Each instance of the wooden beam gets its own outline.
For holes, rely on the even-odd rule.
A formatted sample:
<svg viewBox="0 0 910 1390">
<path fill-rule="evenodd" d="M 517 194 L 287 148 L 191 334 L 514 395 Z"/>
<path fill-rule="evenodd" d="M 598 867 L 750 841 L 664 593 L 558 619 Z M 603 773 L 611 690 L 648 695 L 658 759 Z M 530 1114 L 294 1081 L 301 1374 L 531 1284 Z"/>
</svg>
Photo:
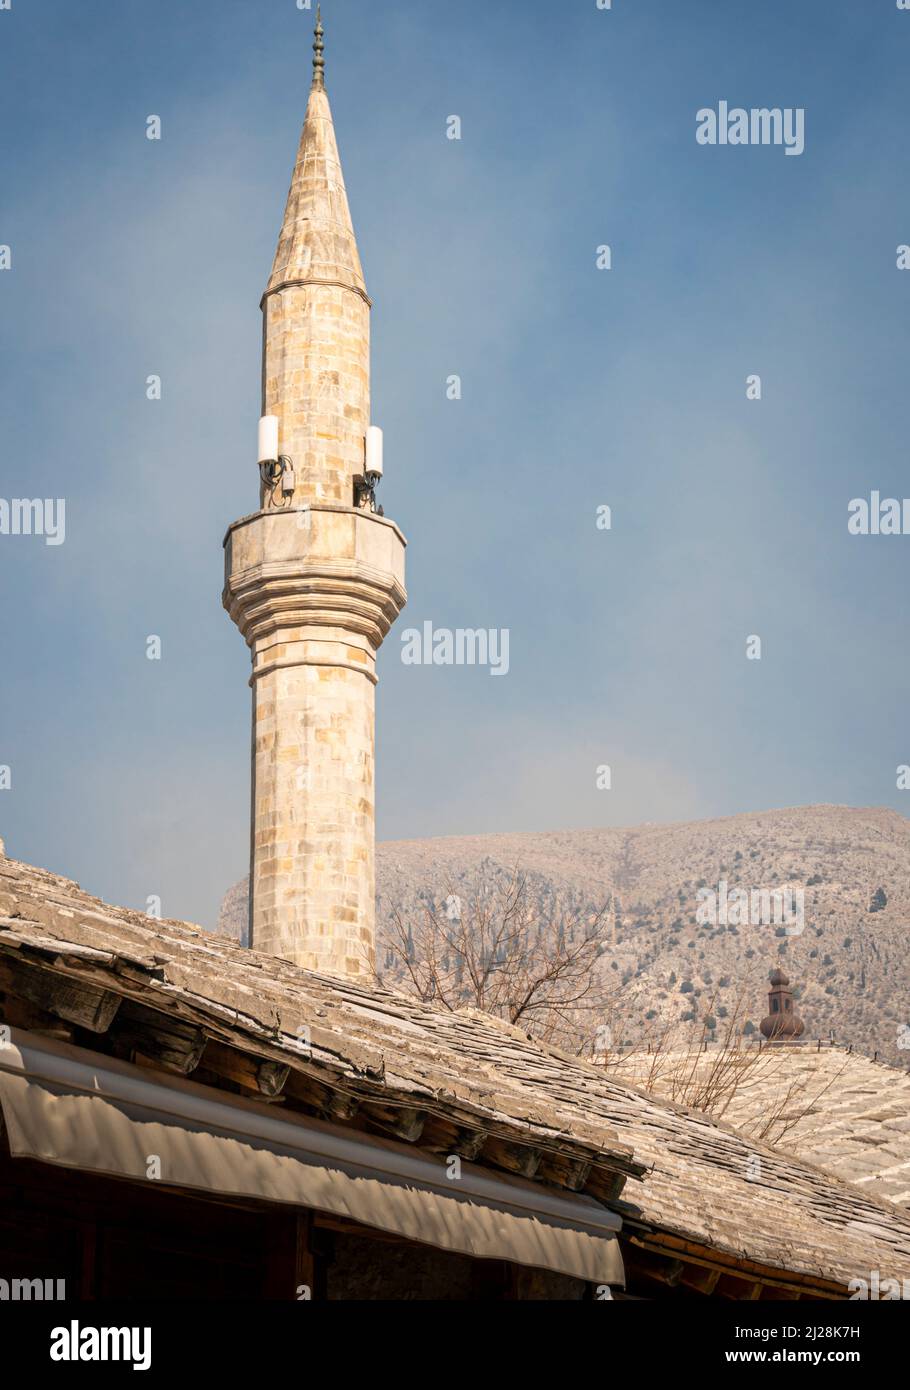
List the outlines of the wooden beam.
<svg viewBox="0 0 910 1390">
<path fill-rule="evenodd" d="M 10 995 L 23 999 L 48 1013 L 96 1034 L 106 1033 L 121 1004 L 121 996 L 94 985 L 85 983 L 17 959 L 7 958 L 0 963 L 0 988 Z"/>
<path fill-rule="evenodd" d="M 802 1296 L 799 1291 L 791 1289 L 781 1289 L 767 1284 L 762 1286 L 762 1290 L 760 1296 L 762 1300 L 786 1300 L 799 1301 Z"/>
<path fill-rule="evenodd" d="M 753 1300 L 762 1296 L 763 1284 L 749 1278 L 723 1273 L 720 1269 L 687 1263 L 684 1258 L 675 1259 L 632 1244 L 623 1250 L 624 1263 L 630 1280 L 643 1278 L 675 1288 L 685 1289 L 702 1296 L 741 1300 Z M 768 1296 L 774 1296 L 773 1290 Z"/>
<path fill-rule="evenodd" d="M 682 1261 L 663 1257 L 632 1247 L 622 1253 L 627 1276 L 633 1279 L 644 1278 L 671 1288 L 675 1288 L 680 1285 L 686 1268 Z"/>
<path fill-rule="evenodd" d="M 259 1099 L 274 1100 L 280 1097 L 288 1079 L 290 1069 L 288 1065 L 248 1054 L 228 1045 L 209 1040 L 205 1053 L 205 1070 L 226 1079 L 254 1093 Z"/>
<path fill-rule="evenodd" d="M 286 1084 L 286 1094 L 294 1100 L 312 1110 L 321 1118 L 342 1123 L 352 1120 L 359 1112 L 360 1102 L 358 1098 L 348 1093 L 321 1082 L 303 1072 L 292 1070 Z"/>
<path fill-rule="evenodd" d="M 484 1149 L 485 1160 L 507 1171 L 529 1179 L 536 1175 L 542 1158 L 541 1150 L 532 1147 L 508 1142 L 493 1136 L 488 1136 Z"/>
<path fill-rule="evenodd" d="M 480 1156 L 485 1146 L 488 1135 L 483 1129 L 474 1129 L 460 1128 L 455 1131 L 453 1145 L 450 1152 L 469 1162 L 476 1161 Z"/>
<path fill-rule="evenodd" d="M 624 1245 L 679 1259 L 688 1264 L 719 1270 L 722 1277 L 717 1287 L 717 1295 L 722 1296 L 722 1279 L 727 1276 L 739 1284 L 746 1283 L 750 1289 L 757 1286 L 798 1293 L 802 1299 L 843 1299 L 843 1287 L 829 1280 L 816 1278 L 790 1270 L 765 1266 L 748 1259 L 715 1249 L 668 1232 L 645 1226 L 628 1213 L 623 1213 L 623 1241 Z M 590 1181 L 587 1190 L 592 1190 Z M 741 1296 L 737 1293 L 728 1296 Z"/>
<path fill-rule="evenodd" d="M 591 1160 L 575 1159 L 567 1156 L 543 1153 L 537 1176 L 541 1179 L 576 1192 L 584 1189 L 592 1170 Z"/>
<path fill-rule="evenodd" d="M 721 1276 L 719 1270 L 713 1270 L 697 1266 L 686 1265 L 679 1283 L 695 1292 L 707 1296 L 712 1295 Z"/>
<path fill-rule="evenodd" d="M 289 1073 L 289 1066 L 265 1058 L 259 1065 L 256 1073 L 258 1089 L 261 1095 L 270 1098 L 277 1098 L 283 1090 Z"/>
<path fill-rule="evenodd" d="M 24 999 L 7 994 L 0 996 L 0 1022 L 10 1026 L 65 1042 L 71 1042 L 75 1033 L 75 1025 L 67 1023 L 56 1016 Z"/>
<path fill-rule="evenodd" d="M 132 1055 L 137 1062 L 182 1075 L 188 1075 L 197 1069 L 206 1046 L 206 1035 L 194 1025 L 131 1001 L 125 1001 L 110 1036 L 119 1055 Z"/>
<path fill-rule="evenodd" d="M 410 1143 L 415 1143 L 420 1139 L 426 1122 L 426 1113 L 418 1108 L 387 1106 L 371 1103 L 363 1105 L 362 1112 L 369 1122 L 384 1132 Z"/>
<path fill-rule="evenodd" d="M 739 1301 L 755 1301 L 761 1296 L 762 1288 L 761 1283 L 729 1274 L 723 1274 L 716 1283 L 715 1290 L 715 1296 L 722 1298 Z"/>
<path fill-rule="evenodd" d="M 356 1117 L 360 1109 L 360 1103 L 359 1099 L 346 1093 L 328 1088 L 326 1092 L 325 1101 L 322 1107 L 321 1112 L 326 1119 L 343 1122 L 351 1121 Z"/>
<path fill-rule="evenodd" d="M 422 1149 L 446 1158 L 456 1155 L 468 1162 L 476 1161 L 483 1148 L 487 1135 L 484 1130 L 465 1127 L 432 1113 L 427 1119 L 420 1143 Z"/>
<path fill-rule="evenodd" d="M 592 1166 L 585 1185 L 584 1190 L 602 1202 L 615 1202 L 620 1198 L 626 1183 L 626 1174 L 614 1170 Z"/>
</svg>

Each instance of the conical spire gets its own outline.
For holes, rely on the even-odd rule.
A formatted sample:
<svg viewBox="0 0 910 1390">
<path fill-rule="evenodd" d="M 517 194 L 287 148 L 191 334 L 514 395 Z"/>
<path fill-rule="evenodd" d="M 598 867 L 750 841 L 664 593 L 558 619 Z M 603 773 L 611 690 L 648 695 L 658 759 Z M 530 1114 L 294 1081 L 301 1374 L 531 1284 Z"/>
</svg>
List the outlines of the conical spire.
<svg viewBox="0 0 910 1390">
<path fill-rule="evenodd" d="M 289 283 L 318 283 L 348 286 L 366 296 L 365 285 L 350 214 L 328 97 L 324 85 L 324 67 L 321 13 L 317 11 L 313 80 L 279 240 L 266 295 Z"/>
</svg>

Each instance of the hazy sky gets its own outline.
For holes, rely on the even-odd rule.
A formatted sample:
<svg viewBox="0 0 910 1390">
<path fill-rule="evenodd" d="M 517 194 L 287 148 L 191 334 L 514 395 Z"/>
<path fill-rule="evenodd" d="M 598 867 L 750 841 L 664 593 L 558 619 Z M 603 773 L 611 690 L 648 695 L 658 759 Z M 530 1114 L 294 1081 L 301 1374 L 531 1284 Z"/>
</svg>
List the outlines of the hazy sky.
<svg viewBox="0 0 910 1390">
<path fill-rule="evenodd" d="M 378 701 L 378 832 L 381 839 L 695 818 L 809 802 L 907 805 L 895 768 L 909 759 L 908 537 L 848 537 L 847 502 L 874 489 L 901 498 L 907 488 L 907 322 L 910 275 L 896 270 L 896 246 L 910 241 L 906 125 L 910 16 L 883 0 L 618 0 L 605 12 L 592 0 L 510 0 L 471 5 L 429 0 L 326 0 L 327 80 L 373 312 L 373 419 L 386 430 L 385 510 L 407 534 L 409 607 L 381 650 Z M 313 14 L 290 0 L 16 0 L 0 17 L 0 243 L 11 246 L 12 268 L 0 272 L 0 498 L 66 498 L 66 543 L 0 534 L 0 764 L 11 767 L 12 789 L 0 791 L 0 830 L 12 855 L 75 877 L 91 892 L 136 907 L 159 894 L 164 914 L 213 923 L 222 891 L 248 867 L 249 654 L 220 605 L 223 531 L 255 506 L 261 296 L 271 264 L 309 84 Z M 696 111 L 718 104 L 805 108 L 805 152 L 696 144 Z M 429 618 L 438 626 L 509 628 L 511 671 L 402 665 L 401 633 Z M 746 400 L 746 376 L 761 374 L 763 400 Z M 161 116 L 161 142 L 145 139 L 148 115 Z M 599 764 L 612 766 L 612 791 L 596 789 Z M 146 400 L 148 375 L 161 375 L 162 400 Z M 597 270 L 599 245 L 612 246 L 613 270 Z M 613 530 L 596 529 L 599 505 L 612 507 Z M 762 661 L 745 659 L 751 634 L 762 637 Z M 462 400 L 446 399 L 450 374 L 463 378 Z M 150 634 L 161 637 L 162 660 L 145 657 Z M 462 119 L 462 140 L 445 138 L 451 114 Z"/>
</svg>

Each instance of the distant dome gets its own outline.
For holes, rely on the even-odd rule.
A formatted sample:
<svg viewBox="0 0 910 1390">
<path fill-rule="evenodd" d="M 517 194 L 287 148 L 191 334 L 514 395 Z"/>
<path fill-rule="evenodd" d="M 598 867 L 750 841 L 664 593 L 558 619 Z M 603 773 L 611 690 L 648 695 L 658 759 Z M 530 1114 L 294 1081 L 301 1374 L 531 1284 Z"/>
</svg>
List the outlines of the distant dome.
<svg viewBox="0 0 910 1390">
<path fill-rule="evenodd" d="M 789 986 L 789 979 L 781 969 L 775 968 L 770 972 L 769 1013 L 760 1023 L 760 1030 L 765 1039 L 772 1043 L 796 1041 L 803 1033 L 806 1027 L 794 1010 L 793 993 Z"/>
<path fill-rule="evenodd" d="M 794 1013 L 784 1013 L 770 1014 L 761 1021 L 760 1030 L 764 1037 L 769 1041 L 782 1041 L 795 1039 L 801 1036 L 805 1030 L 805 1026 L 802 1020 Z"/>
</svg>

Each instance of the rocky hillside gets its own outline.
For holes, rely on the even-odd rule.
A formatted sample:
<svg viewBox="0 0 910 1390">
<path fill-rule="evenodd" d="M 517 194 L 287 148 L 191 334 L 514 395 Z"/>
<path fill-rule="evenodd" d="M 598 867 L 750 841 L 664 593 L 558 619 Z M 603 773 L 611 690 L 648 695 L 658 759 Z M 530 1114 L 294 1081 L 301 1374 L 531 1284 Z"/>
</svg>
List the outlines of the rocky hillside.
<svg viewBox="0 0 910 1390">
<path fill-rule="evenodd" d="M 835 1038 L 906 1067 L 910 1060 L 910 821 L 891 809 L 815 806 L 747 814 L 709 821 L 613 829 L 458 837 L 379 844 L 377 856 L 377 898 L 380 966 L 383 962 L 382 940 L 394 911 L 418 920 L 428 901 L 441 906 L 452 893 L 469 902 L 479 883 L 521 870 L 541 905 L 569 899 L 595 912 L 614 899 L 617 919 L 601 964 L 615 984 L 621 1043 L 637 1043 L 671 1025 L 699 1028 L 707 1014 L 722 1031 L 725 1019 L 737 1016 L 749 1033 L 765 1013 L 768 968 L 783 964 L 795 988 L 807 1035 Z M 803 922 L 753 924 L 728 906 L 726 920 L 706 921 L 706 892 L 717 892 L 723 880 L 731 903 L 735 887 L 757 893 L 787 886 L 804 894 Z M 240 937 L 246 921 L 246 880 L 226 894 L 219 929 Z"/>
</svg>

